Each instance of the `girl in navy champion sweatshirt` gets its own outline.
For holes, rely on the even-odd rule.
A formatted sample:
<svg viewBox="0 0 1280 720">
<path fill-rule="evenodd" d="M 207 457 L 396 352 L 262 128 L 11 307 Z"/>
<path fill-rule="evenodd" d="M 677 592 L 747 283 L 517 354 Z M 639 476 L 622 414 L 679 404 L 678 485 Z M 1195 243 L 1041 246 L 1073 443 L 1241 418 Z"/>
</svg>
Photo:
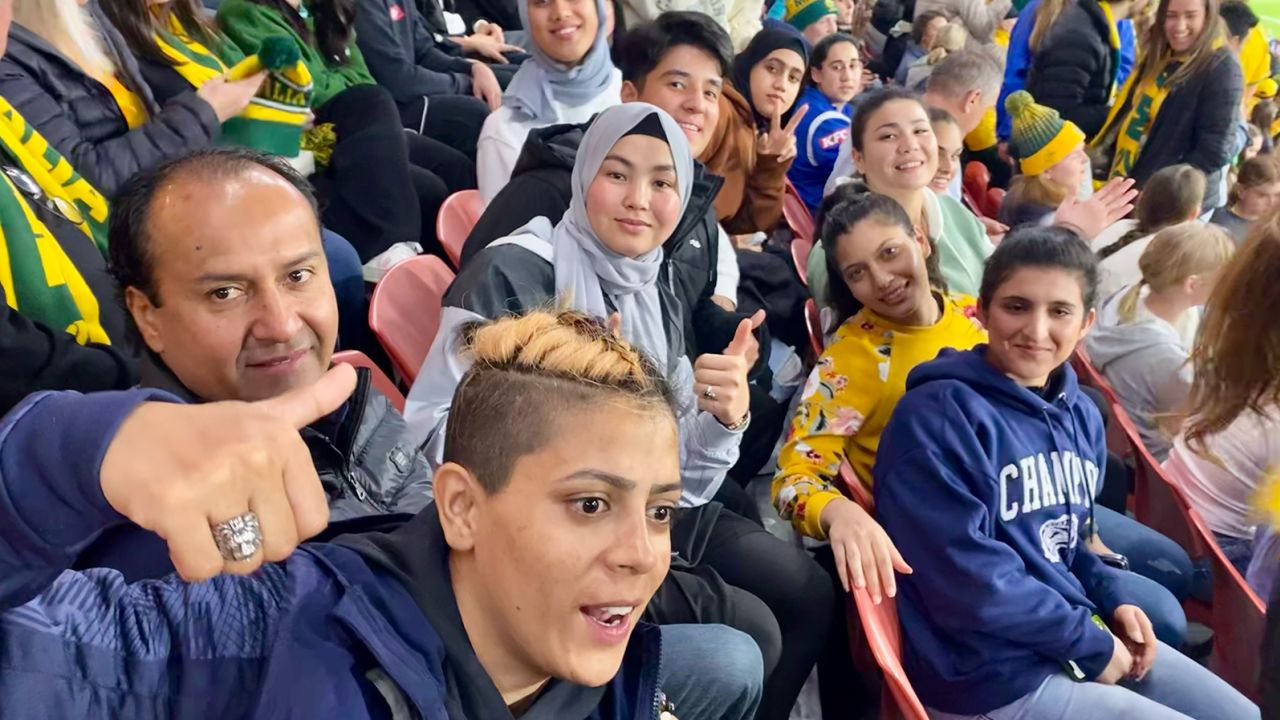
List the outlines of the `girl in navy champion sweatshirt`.
<svg viewBox="0 0 1280 720">
<path fill-rule="evenodd" d="M 1094 490 L 1105 462 L 1104 428 L 1097 407 L 1079 391 L 1075 374 L 1066 361 L 1094 322 L 1097 278 L 1096 260 L 1084 241 L 1062 228 L 1028 228 L 1011 233 L 987 261 L 979 298 L 979 319 L 987 326 L 990 342 L 967 352 L 942 351 L 939 358 L 916 368 L 882 437 L 873 473 L 877 517 L 915 573 L 899 580 L 898 609 L 903 631 L 905 668 L 933 718 L 982 717 L 998 720 L 1057 718 L 1179 718 L 1247 720 L 1259 717 L 1258 708 L 1220 679 L 1156 639 L 1146 616 L 1117 589 L 1116 574 L 1086 548 Z"/>
</svg>

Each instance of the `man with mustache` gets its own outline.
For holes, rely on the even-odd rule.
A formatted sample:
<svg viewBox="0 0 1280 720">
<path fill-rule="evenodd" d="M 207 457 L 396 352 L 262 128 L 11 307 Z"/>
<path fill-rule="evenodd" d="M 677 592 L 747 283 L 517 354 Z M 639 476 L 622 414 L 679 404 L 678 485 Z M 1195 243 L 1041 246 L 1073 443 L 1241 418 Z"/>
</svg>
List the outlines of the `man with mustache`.
<svg viewBox="0 0 1280 720">
<path fill-rule="evenodd" d="M 145 350 L 140 365 L 141 387 L 168 391 L 189 402 L 260 401 L 315 383 L 328 370 L 338 337 L 338 314 L 312 195 L 304 180 L 277 158 L 242 149 L 222 148 L 201 151 L 133 180 L 114 204 L 109 238 L 111 271 Z M 431 501 L 431 471 L 407 436 L 404 421 L 386 398 L 373 388 L 367 371 L 360 371 L 356 391 L 338 410 L 301 429 L 328 498 L 332 521 L 398 512 L 415 513 Z M 81 556 L 80 567 L 106 566 L 120 569 L 129 579 L 161 576 L 172 569 L 157 537 L 128 527 L 104 537 Z"/>
</svg>

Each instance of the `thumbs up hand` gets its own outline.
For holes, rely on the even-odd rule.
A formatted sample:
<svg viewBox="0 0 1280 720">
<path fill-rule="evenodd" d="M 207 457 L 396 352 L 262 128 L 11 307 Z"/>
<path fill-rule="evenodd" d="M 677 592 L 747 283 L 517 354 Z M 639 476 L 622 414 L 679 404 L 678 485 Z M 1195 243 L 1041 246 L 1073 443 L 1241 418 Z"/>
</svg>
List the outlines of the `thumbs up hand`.
<svg viewBox="0 0 1280 720">
<path fill-rule="evenodd" d="M 747 375 L 759 353 L 759 346 L 752 332 L 764 322 L 765 314 L 762 309 L 752 317 L 741 321 L 733 338 L 722 354 L 705 354 L 698 357 L 694 364 L 694 388 L 700 410 L 711 413 L 726 427 L 736 427 L 746 419 L 749 408 L 749 395 Z"/>
</svg>

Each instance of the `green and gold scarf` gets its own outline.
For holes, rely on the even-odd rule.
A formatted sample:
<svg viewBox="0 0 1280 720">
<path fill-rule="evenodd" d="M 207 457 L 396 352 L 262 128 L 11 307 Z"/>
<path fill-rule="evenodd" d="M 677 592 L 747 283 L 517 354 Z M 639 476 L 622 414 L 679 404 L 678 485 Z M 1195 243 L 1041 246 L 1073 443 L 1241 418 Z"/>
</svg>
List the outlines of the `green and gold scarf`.
<svg viewBox="0 0 1280 720">
<path fill-rule="evenodd" d="M 108 203 L 4 98 L 0 98 L 0 148 L 9 167 L 0 177 L 0 286 L 10 307 L 33 320 L 70 332 L 80 344 L 111 342 L 101 323 L 98 300 L 63 248 L 32 207 L 31 195 L 37 195 L 85 234 L 105 256 L 107 248 Z M 10 171 L 24 184 L 33 183 L 38 189 L 27 187 L 20 191 Z"/>
<path fill-rule="evenodd" d="M 224 123 L 220 143 L 253 148 L 285 157 L 298 156 L 304 128 L 310 119 L 310 102 L 313 83 L 309 70 L 302 62 L 296 61 L 292 65 L 281 69 L 271 69 L 263 87 L 242 113 Z M 206 82 L 232 72 L 233 67 L 246 59 L 228 42 L 216 53 L 190 36 L 175 17 L 171 16 L 168 28 L 157 30 L 155 39 L 159 48 L 175 62 L 174 69 L 193 87 L 198 89 Z"/>
</svg>

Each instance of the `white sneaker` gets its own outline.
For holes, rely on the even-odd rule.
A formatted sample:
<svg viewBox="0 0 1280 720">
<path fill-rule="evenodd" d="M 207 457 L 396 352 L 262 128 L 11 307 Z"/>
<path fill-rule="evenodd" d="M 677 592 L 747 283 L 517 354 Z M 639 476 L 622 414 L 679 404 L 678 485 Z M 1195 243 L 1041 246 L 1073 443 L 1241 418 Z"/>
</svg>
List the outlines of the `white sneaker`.
<svg viewBox="0 0 1280 720">
<path fill-rule="evenodd" d="M 396 244 L 363 265 L 363 276 L 366 282 L 377 283 L 396 264 L 421 254 L 423 249 L 417 242 L 402 242 Z"/>
</svg>

